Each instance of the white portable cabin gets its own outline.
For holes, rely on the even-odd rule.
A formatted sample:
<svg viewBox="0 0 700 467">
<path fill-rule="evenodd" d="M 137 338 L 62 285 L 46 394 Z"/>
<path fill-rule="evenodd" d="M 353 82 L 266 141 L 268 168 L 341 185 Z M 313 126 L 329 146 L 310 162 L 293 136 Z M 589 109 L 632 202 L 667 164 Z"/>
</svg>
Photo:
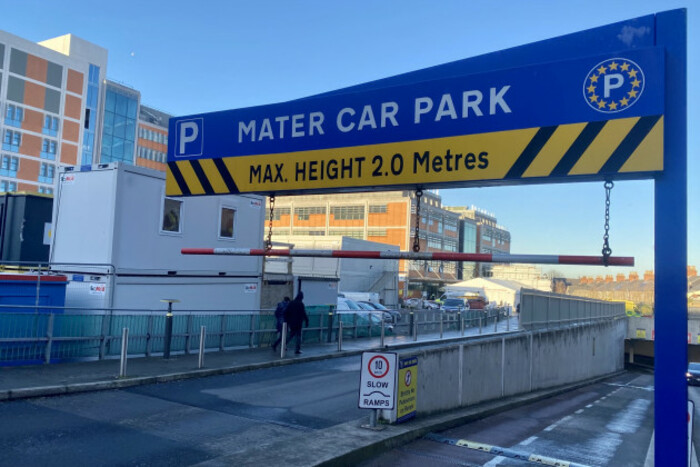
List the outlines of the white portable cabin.
<svg viewBox="0 0 700 467">
<path fill-rule="evenodd" d="M 455 293 L 478 293 L 486 297 L 490 305 L 499 306 L 509 306 L 514 308 L 520 303 L 520 292 L 524 285 L 516 281 L 487 278 L 475 278 L 451 284 L 445 287 L 446 294 Z"/>
<path fill-rule="evenodd" d="M 54 269 L 71 272 L 65 306 L 126 309 L 163 309 L 162 299 L 180 300 L 174 307 L 184 310 L 259 310 L 262 260 L 258 257 L 206 256 L 181 255 L 182 247 L 221 248 L 262 248 L 265 201 L 259 196 L 203 196 L 165 198 L 165 174 L 155 170 L 115 163 L 97 165 L 87 169 L 61 169 L 53 207 L 53 231 L 50 258 Z"/>
</svg>

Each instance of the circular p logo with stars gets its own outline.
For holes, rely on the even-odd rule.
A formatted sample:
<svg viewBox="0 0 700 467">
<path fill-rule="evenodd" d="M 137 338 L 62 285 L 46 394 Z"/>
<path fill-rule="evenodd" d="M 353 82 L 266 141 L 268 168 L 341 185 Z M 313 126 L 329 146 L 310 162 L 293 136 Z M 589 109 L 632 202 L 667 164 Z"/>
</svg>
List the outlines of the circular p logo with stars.
<svg viewBox="0 0 700 467">
<path fill-rule="evenodd" d="M 622 58 L 612 58 L 599 63 L 587 75 L 583 85 L 584 98 L 590 107 L 597 111 L 605 113 L 612 113 L 624 111 L 638 101 L 644 89 L 645 81 L 643 71 L 635 62 Z"/>
</svg>

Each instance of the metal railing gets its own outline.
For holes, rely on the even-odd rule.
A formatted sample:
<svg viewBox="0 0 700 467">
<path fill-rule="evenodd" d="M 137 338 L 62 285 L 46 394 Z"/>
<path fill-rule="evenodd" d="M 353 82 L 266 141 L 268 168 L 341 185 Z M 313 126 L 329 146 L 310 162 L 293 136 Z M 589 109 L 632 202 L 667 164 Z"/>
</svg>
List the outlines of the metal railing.
<svg viewBox="0 0 700 467">
<path fill-rule="evenodd" d="M 527 289 L 522 289 L 520 295 L 520 323 L 524 329 L 544 329 L 594 321 L 598 320 L 626 318 L 624 303 L 578 297 Z"/>
<path fill-rule="evenodd" d="M 0 365 L 20 365 L 119 358 L 124 353 L 130 357 L 189 354 L 244 348 L 269 347 L 277 338 L 276 324 L 273 310 L 219 311 L 195 310 L 174 310 L 169 350 L 166 354 L 166 310 L 83 309 L 51 306 L 21 305 L 0 306 Z M 389 318 L 388 314 L 374 313 L 337 313 L 332 306 L 308 306 L 309 326 L 302 330 L 303 343 L 338 343 L 339 350 L 347 340 L 367 338 L 380 338 L 380 345 L 384 345 L 386 338 L 404 342 L 420 338 L 437 339 L 521 330 L 518 317 L 511 315 L 509 308 L 495 308 L 449 313 L 437 310 L 402 310 L 399 318 Z M 560 316 L 542 323 L 530 321 L 528 325 L 541 324 L 547 327 L 601 319 L 616 318 L 617 314 L 608 315 L 600 313 L 593 316 Z M 122 337 L 128 333 L 128 342 L 124 343 Z"/>
<path fill-rule="evenodd" d="M 129 357 L 146 357 L 166 354 L 166 312 L 162 310 L 77 309 L 73 308 L 11 305 L 0 307 L 0 365 L 19 365 L 119 358 L 124 349 Z M 426 310 L 404 312 L 397 322 L 389 322 L 379 313 L 336 313 L 331 306 L 309 306 L 309 326 L 303 328 L 303 343 L 329 343 L 338 341 L 338 332 L 342 329 L 342 339 L 353 339 L 402 336 L 415 338 L 427 333 L 453 334 L 471 328 L 485 329 L 503 320 L 501 310 L 491 310 L 487 313 L 474 311 L 455 314 Z M 273 310 L 260 310 L 221 312 L 190 310 L 174 310 L 169 354 L 192 354 L 202 348 L 206 351 L 220 351 L 241 348 L 269 347 L 277 337 Z M 123 342 L 124 329 L 128 329 L 128 343 Z M 204 326 L 206 334 L 200 332 Z"/>
</svg>

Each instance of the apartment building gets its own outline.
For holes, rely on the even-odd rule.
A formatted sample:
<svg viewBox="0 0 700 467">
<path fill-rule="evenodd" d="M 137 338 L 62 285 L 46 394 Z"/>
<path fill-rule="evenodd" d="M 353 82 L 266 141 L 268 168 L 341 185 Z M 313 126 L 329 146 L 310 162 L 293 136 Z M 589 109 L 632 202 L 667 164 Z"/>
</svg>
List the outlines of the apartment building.
<svg viewBox="0 0 700 467">
<path fill-rule="evenodd" d="M 0 156 L 0 192 L 26 191 L 53 194 L 58 167 L 79 165 L 95 151 L 95 133 L 99 125 L 99 117 L 91 110 L 99 108 L 99 93 L 94 91 L 104 79 L 107 63 L 107 50 L 72 35 L 63 36 L 37 43 L 0 31 L 0 106 L 3 112 L 0 128 L 3 140 Z"/>
<path fill-rule="evenodd" d="M 273 240 L 285 242 L 287 236 L 343 236 L 394 245 L 403 251 L 412 250 L 416 218 L 416 194 L 408 191 L 392 191 L 379 193 L 351 193 L 286 197 L 277 197 L 274 204 L 272 226 Z M 420 202 L 419 243 L 421 251 L 459 251 L 458 215 L 442 208 L 440 195 L 430 191 L 424 191 Z M 402 297 L 418 295 L 424 291 L 436 290 L 445 283 L 457 281 L 457 268 L 454 262 L 426 261 L 401 261 L 399 265 L 399 292 Z M 269 222 L 269 200 L 266 218 Z"/>
<path fill-rule="evenodd" d="M 168 114 L 141 104 L 140 92 L 126 85 L 106 79 L 108 52 L 101 47 L 70 34 L 36 43 L 0 30 L 0 107 L 3 113 L 0 125 L 3 140 L 0 156 L 0 192 L 24 191 L 53 194 L 59 167 L 89 165 L 99 163 L 121 162 L 166 171 Z"/>
</svg>

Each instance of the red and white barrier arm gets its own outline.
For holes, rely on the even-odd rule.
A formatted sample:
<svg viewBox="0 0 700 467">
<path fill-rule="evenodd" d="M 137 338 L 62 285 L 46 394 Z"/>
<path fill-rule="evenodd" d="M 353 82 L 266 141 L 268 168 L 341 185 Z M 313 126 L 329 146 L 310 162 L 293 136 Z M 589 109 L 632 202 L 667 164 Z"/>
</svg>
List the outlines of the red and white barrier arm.
<svg viewBox="0 0 700 467">
<path fill-rule="evenodd" d="M 185 255 L 222 255 L 245 256 L 271 256 L 337 258 L 411 260 L 481 262 L 496 263 L 523 263 L 546 264 L 575 265 L 594 265 L 605 266 L 603 256 L 544 255 L 501 254 L 438 252 L 378 251 L 328 250 L 284 249 L 271 249 L 219 248 L 182 248 L 181 253 Z M 634 266 L 634 257 L 608 257 L 608 266 Z"/>
</svg>

